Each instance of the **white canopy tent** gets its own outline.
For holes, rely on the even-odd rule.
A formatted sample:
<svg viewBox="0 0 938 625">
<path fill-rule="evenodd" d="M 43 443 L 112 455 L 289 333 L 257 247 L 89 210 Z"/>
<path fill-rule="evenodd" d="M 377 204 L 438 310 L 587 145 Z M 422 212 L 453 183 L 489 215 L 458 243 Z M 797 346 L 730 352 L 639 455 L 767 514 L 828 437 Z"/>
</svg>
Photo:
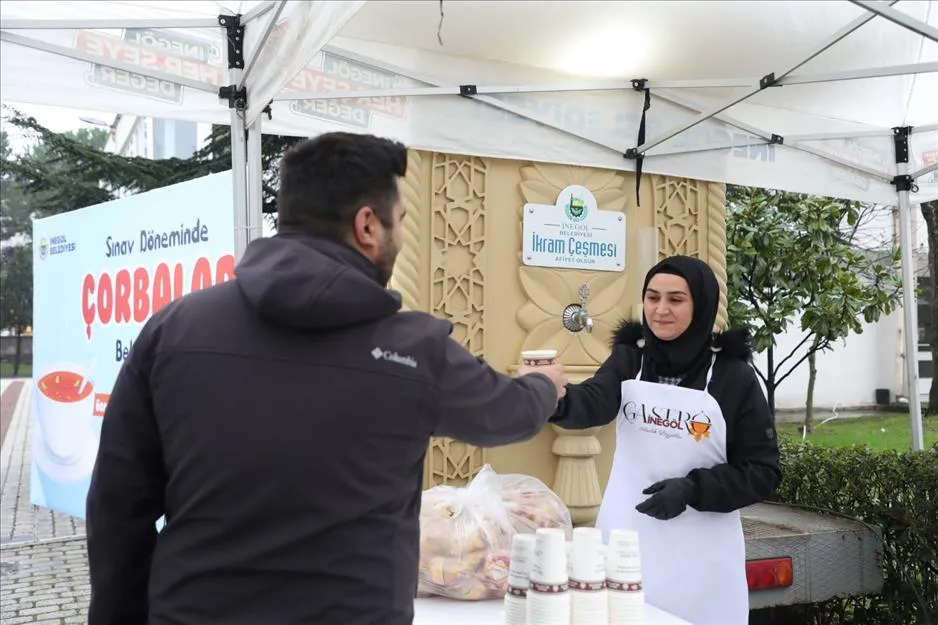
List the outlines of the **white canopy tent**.
<svg viewBox="0 0 938 625">
<path fill-rule="evenodd" d="M 938 11 L 933 0 L 696 1 L 560 2 L 418 0 L 414 1 L 114 2 L 103 0 L 68 2 L 19 0 L 0 4 L 0 86 L 4 100 L 232 125 L 238 255 L 261 232 L 260 131 L 306 137 L 338 128 L 392 137 L 418 149 L 649 172 L 853 199 L 900 207 L 903 284 L 914 285 L 911 205 L 938 198 Z M 923 448 L 921 410 L 917 392 L 917 320 L 914 289 L 904 289 L 906 367 L 915 449 Z"/>
</svg>

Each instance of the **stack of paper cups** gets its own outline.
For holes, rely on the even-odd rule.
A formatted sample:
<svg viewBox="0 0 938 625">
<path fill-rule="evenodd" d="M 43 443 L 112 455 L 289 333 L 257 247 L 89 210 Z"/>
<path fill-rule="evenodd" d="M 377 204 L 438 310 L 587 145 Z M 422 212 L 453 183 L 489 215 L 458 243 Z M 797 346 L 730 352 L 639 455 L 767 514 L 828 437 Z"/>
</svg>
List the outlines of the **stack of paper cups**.
<svg viewBox="0 0 938 625">
<path fill-rule="evenodd" d="M 534 556 L 535 546 L 535 536 L 531 534 L 515 534 L 512 541 L 509 570 L 508 587 L 505 599 L 505 625 L 526 625 L 527 621 L 526 608 L 526 599 L 529 583 L 529 578 Z"/>
<path fill-rule="evenodd" d="M 566 538 L 564 530 L 556 528 L 538 528 L 535 535 L 535 547 L 527 597 L 527 625 L 570 625 L 571 612 L 570 597 L 568 590 L 568 569 L 566 553 Z"/>
<path fill-rule="evenodd" d="M 571 600 L 571 625 L 608 625 L 608 599 L 605 587 L 606 576 L 605 549 L 602 540 L 602 531 L 596 528 L 574 528 L 572 546 L 570 580 L 569 584 Z"/>
<path fill-rule="evenodd" d="M 606 583 L 607 587 L 610 625 L 627 625 L 644 623 L 644 594 L 642 590 L 641 564 L 638 533 L 631 530 L 611 530 L 606 557 Z"/>
</svg>

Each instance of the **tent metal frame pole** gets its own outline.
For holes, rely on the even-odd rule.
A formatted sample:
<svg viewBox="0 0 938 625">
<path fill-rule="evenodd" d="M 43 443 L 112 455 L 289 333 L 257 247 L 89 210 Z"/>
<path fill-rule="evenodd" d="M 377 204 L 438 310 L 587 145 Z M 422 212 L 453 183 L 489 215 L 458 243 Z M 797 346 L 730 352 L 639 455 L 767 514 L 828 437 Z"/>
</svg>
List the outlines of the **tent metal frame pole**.
<svg viewBox="0 0 938 625">
<path fill-rule="evenodd" d="M 924 167 L 909 174 L 912 179 L 915 180 L 934 171 L 938 171 L 938 161 L 932 164 Z"/>
<path fill-rule="evenodd" d="M 246 24 L 256 19 L 265 14 L 272 9 L 273 9 L 278 0 L 268 0 L 256 6 L 241 16 L 241 23 Z"/>
<path fill-rule="evenodd" d="M 913 135 L 918 134 L 922 134 L 930 132 L 938 131 L 938 124 L 930 124 L 926 125 L 922 125 L 913 127 L 911 131 Z"/>
<path fill-rule="evenodd" d="M 231 140 L 231 155 L 233 179 L 234 207 L 234 255 L 236 263 L 242 258 L 247 245 L 247 226 L 248 184 L 246 179 L 247 149 L 246 129 L 244 123 L 243 111 L 234 108 L 230 110 Z"/>
<path fill-rule="evenodd" d="M 938 43 L 938 29 L 908 15 L 891 7 L 891 5 L 886 6 L 884 2 L 864 0 L 848 0 L 852 3 L 868 11 L 906 29 L 933 41 Z"/>
<path fill-rule="evenodd" d="M 819 149 L 792 141 L 786 140 L 781 146 L 811 154 L 819 158 L 845 168 L 853 170 L 878 179 L 885 182 L 889 182 L 893 179 L 889 174 L 863 166 L 829 154 Z M 735 119 L 727 114 L 721 113 L 712 118 L 756 136 L 763 138 L 772 143 L 772 134 L 768 132 Z M 702 108 L 691 100 L 670 94 L 663 94 L 659 92 L 652 97 L 658 97 L 677 105 L 699 112 Z M 645 155 L 649 158 L 653 157 L 657 154 L 653 152 Z M 852 138 L 850 135 L 843 138 Z"/>
<path fill-rule="evenodd" d="M 275 101 L 298 100 L 320 100 L 379 97 L 408 97 L 454 95 L 462 96 L 464 87 L 459 85 L 445 85 L 436 87 L 410 87 L 379 89 L 283 93 L 274 98 Z M 471 85 L 475 94 L 561 93 L 566 92 L 607 91 L 632 91 L 631 83 L 618 82 L 614 83 L 603 82 L 570 85 L 554 84 L 516 85 Z M 708 81 L 669 81 L 658 83 L 646 83 L 658 88 L 735 88 L 749 86 L 753 83 L 750 79 L 739 80 L 727 79 L 704 84 Z M 344 56 L 343 52 L 335 56 Z"/>
<path fill-rule="evenodd" d="M 776 82 L 778 86 L 821 83 L 931 73 L 938 73 L 938 62 L 864 69 L 813 75 L 809 74 L 788 76 Z M 510 85 L 472 85 L 475 94 L 505 94 L 632 90 L 631 84 L 605 82 L 592 84 L 562 85 L 554 84 Z M 463 95 L 463 86 L 454 85 L 435 87 L 408 87 L 385 89 L 352 90 L 355 98 L 440 96 L 445 95 Z M 720 79 L 712 81 L 665 81 L 658 83 L 647 81 L 646 87 L 652 89 L 706 88 L 728 88 L 753 87 L 758 81 L 751 79 Z M 347 99 L 351 97 L 349 90 L 286 93 L 276 96 L 274 101 Z"/>
<path fill-rule="evenodd" d="M 689 121 L 675 126 L 667 131 L 635 148 L 635 152 L 639 155 L 685 131 L 723 112 L 739 103 L 744 101 L 764 89 L 770 87 L 836 44 L 873 19 L 875 15 L 868 14 L 854 20 L 830 36 L 799 62 L 777 75 L 771 73 L 762 78 L 757 86 L 748 90 L 744 95 L 736 96 L 708 109 Z M 891 0 L 892 5 L 899 0 Z"/>
<path fill-rule="evenodd" d="M 889 129 L 883 129 L 881 130 L 858 131 L 851 133 L 839 132 L 831 133 L 819 133 L 799 135 L 790 135 L 786 136 L 786 141 L 799 142 L 824 141 L 828 140 L 849 139 L 892 137 L 894 133 Z"/>
<path fill-rule="evenodd" d="M 812 74 L 786 76 L 776 81 L 775 85 L 782 86 L 833 82 L 921 74 L 938 72 L 938 62 L 929 62 L 852 70 L 812 75 Z"/>
<path fill-rule="evenodd" d="M 747 148 L 753 146 L 762 146 L 771 145 L 772 142 L 761 139 L 755 139 L 697 147 L 679 148 L 668 149 L 668 148 L 661 149 L 657 148 L 652 152 L 646 154 L 646 158 L 684 154 L 702 153 L 703 152 L 729 150 L 739 148 Z"/>
<path fill-rule="evenodd" d="M 924 450 L 923 426 L 920 394 L 918 388 L 918 322 L 915 277 L 910 193 L 914 181 L 908 177 L 909 167 L 909 128 L 895 128 L 895 155 L 897 175 L 894 180 L 897 189 L 900 229 L 901 269 L 903 292 L 904 345 L 905 357 L 904 361 L 908 396 L 912 449 L 916 451 Z"/>
<path fill-rule="evenodd" d="M 245 218 L 246 222 L 245 245 L 249 245 L 254 240 L 263 236 L 263 178 L 262 155 L 262 116 L 259 116 L 247 130 L 246 169 L 246 193 Z"/>
<path fill-rule="evenodd" d="M 244 87 L 248 78 L 260 56 L 260 54 L 272 33 L 280 16 L 286 5 L 287 0 L 279 0 L 273 14 L 268 21 L 263 33 L 247 61 L 245 68 L 237 85 L 237 89 Z"/>
<path fill-rule="evenodd" d="M 42 19 L 7 19 L 0 21 L 0 28 L 14 30 L 45 30 L 68 29 L 112 29 L 119 30 L 131 28 L 211 28 L 217 26 L 217 18 L 189 18 L 180 16 L 175 18 L 150 18 L 128 19 L 101 18 L 57 19 L 48 20 Z"/>
<path fill-rule="evenodd" d="M 93 64 L 111 68 L 160 80 L 197 90 L 212 93 L 217 93 L 217 88 L 211 85 L 172 74 L 148 69 L 119 61 L 101 58 L 94 55 L 56 45 L 5 31 L 0 31 L 0 41 L 9 43 Z"/>
</svg>

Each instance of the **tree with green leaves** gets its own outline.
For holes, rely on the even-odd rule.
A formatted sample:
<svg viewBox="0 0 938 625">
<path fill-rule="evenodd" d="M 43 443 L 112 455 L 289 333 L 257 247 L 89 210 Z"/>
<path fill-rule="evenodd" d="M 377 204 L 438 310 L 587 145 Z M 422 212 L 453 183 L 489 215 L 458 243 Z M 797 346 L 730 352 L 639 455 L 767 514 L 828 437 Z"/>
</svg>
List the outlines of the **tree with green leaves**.
<svg viewBox="0 0 938 625">
<path fill-rule="evenodd" d="M 32 266 L 32 245 L 27 244 L 9 244 L 0 248 L 0 327 L 11 330 L 16 338 L 15 353 L 13 364 L 13 375 L 18 376 L 22 357 L 22 337 L 26 329 L 32 325 L 32 309 L 33 305 L 32 290 L 33 285 Z"/>
<path fill-rule="evenodd" d="M 901 296 L 898 248 L 876 253 L 858 248 L 852 241 L 861 217 L 861 206 L 855 202 L 763 189 L 730 186 L 727 192 L 727 239 L 728 309 L 731 324 L 749 327 L 756 352 L 766 352 L 766 371 L 757 370 L 766 387 L 770 407 L 774 414 L 776 389 L 803 363 L 853 333 L 862 333 L 864 322 L 871 324 L 892 311 Z M 802 338 L 796 348 L 785 354 L 776 353 L 776 337 L 786 331 L 799 315 Z M 806 428 L 810 431 L 814 396 L 809 392 Z M 813 379 L 808 385 L 813 392 Z"/>
<path fill-rule="evenodd" d="M 22 182 L 29 194 L 42 193 L 47 197 L 46 209 L 39 212 L 44 216 L 72 210 L 114 199 L 118 191 L 139 193 L 231 169 L 231 134 L 229 126 L 214 126 L 203 147 L 188 158 L 149 159 L 142 157 L 128 157 L 103 151 L 106 133 L 99 129 L 62 133 L 52 132 L 33 119 L 12 109 L 6 109 L 7 123 L 35 137 L 42 150 L 32 158 L 25 158 L 10 165 L 11 173 Z M 274 223 L 280 159 L 286 150 L 303 138 L 264 134 L 261 141 L 262 155 L 262 210 Z M 100 137 L 100 145 L 88 141 L 86 137 Z"/>
</svg>

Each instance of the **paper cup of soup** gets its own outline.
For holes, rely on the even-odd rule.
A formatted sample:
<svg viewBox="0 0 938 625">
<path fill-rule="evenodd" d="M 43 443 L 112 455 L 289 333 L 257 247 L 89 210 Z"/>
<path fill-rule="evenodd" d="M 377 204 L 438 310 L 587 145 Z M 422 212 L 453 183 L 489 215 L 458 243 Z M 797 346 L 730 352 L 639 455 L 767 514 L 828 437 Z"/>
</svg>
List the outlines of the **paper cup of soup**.
<svg viewBox="0 0 938 625">
<path fill-rule="evenodd" d="M 80 455 L 82 443 L 86 440 L 93 413 L 94 395 L 94 386 L 91 380 L 86 381 L 86 369 L 79 365 L 67 363 L 58 363 L 45 368 L 36 380 L 36 408 L 38 422 L 45 445 L 53 457 L 64 462 L 72 461 Z"/>
<path fill-rule="evenodd" d="M 549 349 L 542 349 L 540 350 L 526 350 L 521 352 L 522 360 L 523 364 L 531 366 L 551 365 L 555 363 L 558 354 L 557 350 Z"/>
</svg>

